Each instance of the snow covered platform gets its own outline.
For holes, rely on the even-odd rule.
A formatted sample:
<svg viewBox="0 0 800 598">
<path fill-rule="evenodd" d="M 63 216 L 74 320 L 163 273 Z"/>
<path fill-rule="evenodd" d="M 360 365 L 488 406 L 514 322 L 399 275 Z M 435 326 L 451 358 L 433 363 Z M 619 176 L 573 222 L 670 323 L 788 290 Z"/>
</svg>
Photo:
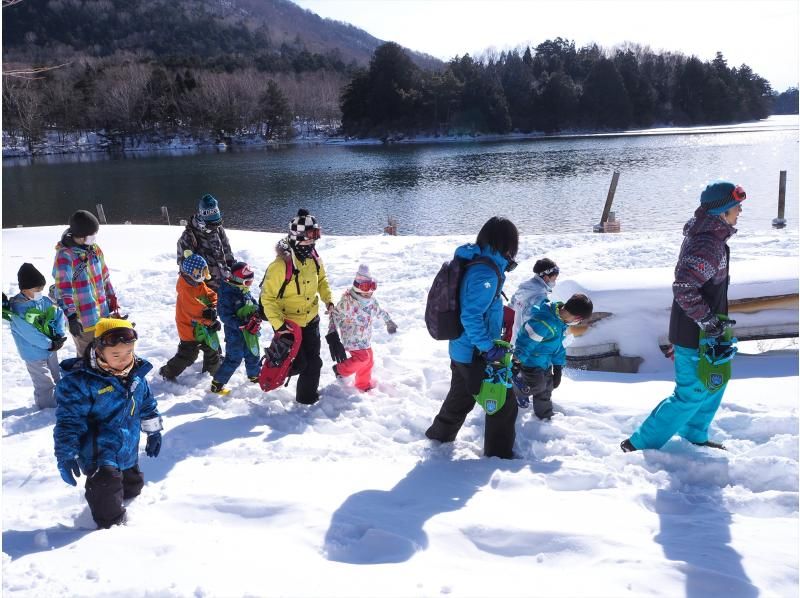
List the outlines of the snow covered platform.
<svg viewBox="0 0 800 598">
<path fill-rule="evenodd" d="M 672 299 L 673 267 L 585 272 L 557 283 L 555 295 L 564 301 L 574 293 L 586 293 L 594 302 L 595 314 L 588 325 L 574 328 L 574 338 L 567 348 L 568 364 L 583 369 L 635 373 L 644 361 L 655 360 L 668 344 L 667 336 Z M 732 262 L 729 295 L 729 314 L 736 321 L 735 334 L 740 341 L 798 337 L 798 259 L 793 256 Z"/>
</svg>

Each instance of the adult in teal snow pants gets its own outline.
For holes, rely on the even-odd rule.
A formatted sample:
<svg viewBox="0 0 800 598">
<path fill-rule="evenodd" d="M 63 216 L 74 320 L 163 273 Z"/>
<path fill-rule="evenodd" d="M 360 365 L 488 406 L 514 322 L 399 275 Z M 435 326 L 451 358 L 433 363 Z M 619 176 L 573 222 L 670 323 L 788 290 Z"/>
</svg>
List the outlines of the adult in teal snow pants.
<svg viewBox="0 0 800 598">
<path fill-rule="evenodd" d="M 700 206 L 684 227 L 684 239 L 676 267 L 673 285 L 673 302 L 670 320 L 669 337 L 674 353 L 676 387 L 673 394 L 658 405 L 638 428 L 631 437 L 621 442 L 620 447 L 624 452 L 646 449 L 659 449 L 676 434 L 695 444 L 723 449 L 722 444 L 709 440 L 708 433 L 710 425 L 719 407 L 726 385 L 711 393 L 698 375 L 699 342 L 700 330 L 704 331 L 706 338 L 712 340 L 721 338 L 725 326 L 718 316 L 728 314 L 728 297 L 730 253 L 727 241 L 736 231 L 735 227 L 746 195 L 741 187 L 725 181 L 715 181 L 708 185 L 700 196 Z"/>
</svg>

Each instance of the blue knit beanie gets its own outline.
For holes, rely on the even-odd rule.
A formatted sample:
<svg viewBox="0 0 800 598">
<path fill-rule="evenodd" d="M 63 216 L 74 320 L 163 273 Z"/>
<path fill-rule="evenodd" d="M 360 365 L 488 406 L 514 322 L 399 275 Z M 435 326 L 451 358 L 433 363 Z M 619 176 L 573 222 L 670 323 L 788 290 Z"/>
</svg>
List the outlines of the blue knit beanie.
<svg viewBox="0 0 800 598">
<path fill-rule="evenodd" d="M 219 208 L 217 199 L 212 194 L 205 194 L 199 202 L 197 212 L 200 219 L 208 223 L 215 223 L 221 221 L 222 215 Z"/>
<path fill-rule="evenodd" d="M 193 253 L 189 250 L 184 250 L 184 258 L 181 264 L 181 271 L 197 283 L 208 279 L 208 265 L 206 260 L 201 255 Z"/>
<path fill-rule="evenodd" d="M 720 215 L 735 206 L 739 204 L 741 200 L 737 200 L 734 196 L 734 190 L 737 188 L 735 184 L 727 181 L 714 181 L 707 186 L 700 196 L 700 200 L 701 206 L 705 208 L 709 214 L 716 215 Z"/>
</svg>

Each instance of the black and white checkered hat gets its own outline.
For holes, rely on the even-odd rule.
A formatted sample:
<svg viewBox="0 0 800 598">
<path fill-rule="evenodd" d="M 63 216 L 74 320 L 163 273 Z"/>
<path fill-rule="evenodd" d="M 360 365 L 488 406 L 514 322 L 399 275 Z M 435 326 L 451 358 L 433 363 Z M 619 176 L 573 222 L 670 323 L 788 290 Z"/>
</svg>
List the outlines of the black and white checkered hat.
<svg viewBox="0 0 800 598">
<path fill-rule="evenodd" d="M 320 226 L 316 218 L 308 213 L 308 211 L 304 209 L 300 209 L 297 216 L 290 221 L 289 228 L 289 235 L 292 240 L 302 241 L 308 237 L 307 232 L 313 229 L 319 230 Z"/>
</svg>

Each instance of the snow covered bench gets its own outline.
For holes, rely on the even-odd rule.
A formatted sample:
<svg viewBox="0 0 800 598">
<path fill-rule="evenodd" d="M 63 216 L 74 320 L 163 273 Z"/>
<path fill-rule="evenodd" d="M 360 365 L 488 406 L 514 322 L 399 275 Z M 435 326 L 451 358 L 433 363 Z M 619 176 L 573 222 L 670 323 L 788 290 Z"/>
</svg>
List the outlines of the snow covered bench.
<svg viewBox="0 0 800 598">
<path fill-rule="evenodd" d="M 663 268 L 586 272 L 558 283 L 554 294 L 556 299 L 565 300 L 574 293 L 586 293 L 594 303 L 595 314 L 587 325 L 575 327 L 573 337 L 567 341 L 568 365 L 585 369 L 624 372 L 651 371 L 661 368 L 662 351 L 668 344 L 667 336 L 672 298 L 673 267 Z M 732 262 L 729 295 L 729 313 L 737 322 L 735 332 L 740 341 L 792 337 L 798 337 L 798 257 L 781 257 Z"/>
</svg>

